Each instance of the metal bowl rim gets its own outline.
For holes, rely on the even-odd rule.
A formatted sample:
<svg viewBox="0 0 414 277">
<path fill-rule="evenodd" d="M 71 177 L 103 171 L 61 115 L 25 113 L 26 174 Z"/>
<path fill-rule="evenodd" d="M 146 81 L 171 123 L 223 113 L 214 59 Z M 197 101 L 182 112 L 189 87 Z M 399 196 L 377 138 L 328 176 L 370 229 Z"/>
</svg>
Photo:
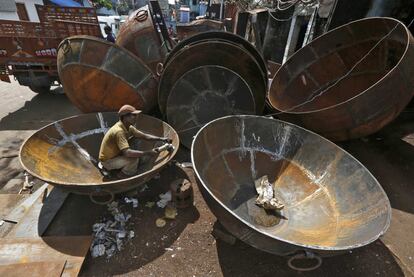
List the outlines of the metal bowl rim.
<svg viewBox="0 0 414 277">
<path fill-rule="evenodd" d="M 165 125 L 170 128 L 177 137 L 177 147 L 175 147 L 174 151 L 167 156 L 166 155 L 165 161 L 161 161 L 159 168 L 154 168 L 138 175 L 131 176 L 131 177 L 118 180 L 98 183 L 75 183 L 57 182 L 41 176 L 33 172 L 23 163 L 21 153 L 23 148 L 29 140 L 40 132 L 56 123 L 65 121 L 73 118 L 85 116 L 95 115 L 100 113 L 103 114 L 116 114 L 116 112 L 97 112 L 93 113 L 88 113 L 77 115 L 72 116 L 61 119 L 51 123 L 39 129 L 32 134 L 27 138 L 25 140 L 20 147 L 19 152 L 19 159 L 20 163 L 25 171 L 26 171 L 31 175 L 47 183 L 58 186 L 62 186 L 87 187 L 104 187 L 107 185 L 114 185 L 123 183 L 128 181 L 132 181 L 136 179 L 141 178 L 157 171 L 167 164 L 176 154 L 178 150 L 180 144 L 179 137 L 176 131 L 167 123 L 157 118 L 141 113 L 140 116 L 144 115 L 143 116 L 160 121 Z"/>
</svg>

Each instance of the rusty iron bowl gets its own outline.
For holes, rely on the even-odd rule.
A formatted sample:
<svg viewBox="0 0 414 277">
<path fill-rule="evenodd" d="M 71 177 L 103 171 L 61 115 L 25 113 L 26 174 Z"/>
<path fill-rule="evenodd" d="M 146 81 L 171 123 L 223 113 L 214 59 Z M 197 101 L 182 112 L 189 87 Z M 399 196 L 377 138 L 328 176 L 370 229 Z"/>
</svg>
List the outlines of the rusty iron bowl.
<svg viewBox="0 0 414 277">
<path fill-rule="evenodd" d="M 172 89 L 168 98 L 166 115 L 168 121 L 178 133 L 182 144 L 190 150 L 192 141 L 194 136 L 201 127 L 214 119 L 229 115 L 242 114 L 256 114 L 255 100 L 254 95 L 246 82 L 236 73 L 224 67 L 208 65 L 196 68 L 187 72 L 177 81 Z"/>
<path fill-rule="evenodd" d="M 115 180 L 106 180 L 97 166 L 100 144 L 106 131 L 119 120 L 117 113 L 91 113 L 71 117 L 55 122 L 39 130 L 28 138 L 20 148 L 20 161 L 24 169 L 31 175 L 52 185 L 60 187 L 77 194 L 112 194 L 121 193 L 138 187 L 148 181 L 164 167 L 175 155 L 179 146 L 179 138 L 174 129 L 163 121 L 147 115 L 141 114 L 137 117 L 136 125 L 138 129 L 157 136 L 170 137 L 173 141 L 174 150 L 170 152 L 164 151 L 150 159 L 140 167 L 137 175 L 125 179 Z M 146 141 L 142 140 L 139 145 L 139 150 L 148 150 L 153 148 L 157 142 Z"/>
<path fill-rule="evenodd" d="M 59 44 L 57 62 L 59 77 L 64 89 L 65 93 L 72 103 L 84 113 L 93 112 L 116 111 L 124 104 L 128 103 L 143 111 L 149 111 L 157 105 L 157 94 L 158 80 L 152 72 L 145 64 L 142 60 L 135 56 L 127 50 L 115 44 L 90 36 L 74 36 L 65 39 Z"/>
<path fill-rule="evenodd" d="M 220 222 L 231 234 L 255 248 L 274 254 L 285 256 L 304 251 L 313 253 L 320 256 L 329 256 L 341 253 L 369 244 L 384 234 L 389 226 L 391 217 L 391 209 L 389 201 L 384 191 L 376 179 L 358 160 L 330 141 L 310 131 L 290 123 L 266 117 L 243 115 L 224 117 L 213 121 L 203 127 L 197 134 L 193 142 L 191 155 L 194 168 L 199 181 L 200 190 L 209 207 Z M 264 225 L 257 223 L 257 216 L 265 211 L 254 204 L 257 196 L 255 181 L 266 175 L 280 201 L 285 206 L 274 219 L 273 225 Z"/>
<path fill-rule="evenodd" d="M 254 95 L 256 108 L 255 109 L 256 113 L 260 113 L 263 111 L 267 86 L 267 76 L 262 74 L 260 67 L 256 60 L 246 49 L 235 44 L 222 41 L 204 41 L 193 45 L 189 45 L 183 48 L 174 55 L 162 73 L 158 90 L 158 103 L 161 111 L 165 116 L 167 108 L 167 104 L 170 93 L 175 84 L 185 73 L 198 67 L 211 65 L 224 67 L 238 74 L 247 84 Z M 197 82 L 197 80 L 192 80 L 192 82 Z"/>
<path fill-rule="evenodd" d="M 259 65 L 264 75 L 267 71 L 266 64 L 264 59 L 258 50 L 249 42 L 240 36 L 235 34 L 223 31 L 209 31 L 194 35 L 185 39 L 177 44 L 167 56 L 164 62 L 164 67 L 166 67 L 172 57 L 182 49 L 188 45 L 196 44 L 196 43 L 208 41 L 223 41 L 235 44 L 240 46 L 246 49 L 255 59 Z"/>
<path fill-rule="evenodd" d="M 166 45 L 162 40 L 154 24 L 151 12 L 148 5 L 147 5 L 133 12 L 121 26 L 119 33 L 116 40 L 116 44 L 125 48 L 132 52 L 135 56 L 139 57 L 155 74 L 156 70 L 157 64 L 163 61 L 168 52 L 168 49 Z"/>
<path fill-rule="evenodd" d="M 316 132 L 334 141 L 343 141 L 369 135 L 376 132 L 395 119 L 409 102 L 414 94 L 414 40 L 410 32 L 403 23 L 395 19 L 389 18 L 367 18 L 352 22 L 337 28 L 319 37 L 295 53 L 278 71 L 272 83 L 268 97 L 271 104 L 275 109 L 281 111 L 280 118 L 299 125 Z"/>
</svg>

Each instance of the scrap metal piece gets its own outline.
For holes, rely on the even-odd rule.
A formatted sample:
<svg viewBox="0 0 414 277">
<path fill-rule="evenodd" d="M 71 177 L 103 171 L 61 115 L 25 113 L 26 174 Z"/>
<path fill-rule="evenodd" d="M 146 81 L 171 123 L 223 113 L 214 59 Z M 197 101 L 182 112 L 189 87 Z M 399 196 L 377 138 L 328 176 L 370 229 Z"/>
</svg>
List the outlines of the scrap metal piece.
<svg viewBox="0 0 414 277">
<path fill-rule="evenodd" d="M 258 194 L 258 196 L 255 202 L 257 206 L 258 205 L 262 207 L 266 210 L 280 210 L 284 208 L 284 204 L 277 198 L 277 193 L 273 186 L 270 182 L 269 182 L 267 174 L 255 181 L 255 187 Z"/>
<path fill-rule="evenodd" d="M 218 118 L 228 115 L 241 114 L 256 114 L 256 109 L 254 96 L 249 86 L 243 78 L 235 72 L 224 67 L 210 65 L 196 68 L 191 70 L 186 73 L 176 82 L 169 95 L 167 105 L 167 120 L 179 134 L 182 144 L 188 148 L 190 148 L 194 136 L 201 127 L 212 120 Z"/>
<path fill-rule="evenodd" d="M 82 194 L 105 194 L 109 192 L 113 194 L 131 190 L 144 184 L 161 170 L 175 155 L 178 149 L 179 143 L 178 135 L 171 126 L 160 120 L 141 113 L 137 118 L 136 124 L 140 130 L 157 136 L 171 138 L 175 150 L 161 152 L 139 166 L 137 174 L 129 178 L 117 180 L 109 179 L 102 175 L 98 167 L 99 148 L 105 132 L 119 120 L 117 113 L 98 113 L 96 114 L 86 114 L 67 118 L 51 124 L 41 129 L 28 138 L 23 144 L 20 150 L 20 161 L 24 169 L 32 175 L 52 185 L 66 189 L 71 192 Z M 140 150 L 146 150 L 153 149 L 157 142 L 141 140 L 140 145 Z"/>
<path fill-rule="evenodd" d="M 161 228 L 165 226 L 166 224 L 166 223 L 165 219 L 161 218 L 157 218 L 155 223 L 157 227 Z"/>
<path fill-rule="evenodd" d="M 194 195 L 193 191 L 192 184 L 189 180 L 185 179 L 177 179 L 170 184 L 170 188 L 172 195 L 172 203 L 173 201 L 175 207 L 181 209 L 189 207 L 193 205 Z"/>
<path fill-rule="evenodd" d="M 189 23 L 179 23 L 176 25 L 177 35 L 178 40 L 182 40 L 195 35 L 199 33 L 204 33 L 209 31 L 218 30 L 223 30 L 224 26 L 223 22 L 215 20 L 207 19 L 200 19 L 192 21 Z"/>
<path fill-rule="evenodd" d="M 295 53 L 286 63 L 281 66 L 273 80 L 269 94 L 270 104 L 277 110 L 282 112 L 278 116 L 282 119 L 295 123 L 314 131 L 333 141 L 343 141 L 369 135 L 378 131 L 398 116 L 414 95 L 414 39 L 409 30 L 400 21 L 390 18 L 367 18 L 352 22 L 331 31 L 319 37 Z"/>
<path fill-rule="evenodd" d="M 58 51 L 57 63 L 60 80 L 64 88 L 65 93 L 73 104 L 83 112 L 93 112 L 116 111 L 126 103 L 144 111 L 149 111 L 157 104 L 157 89 L 158 83 L 156 78 L 150 68 L 146 66 L 142 60 L 123 48 L 112 43 L 90 36 L 74 36 L 65 39 L 60 43 Z"/>
<path fill-rule="evenodd" d="M 192 159 L 202 195 L 212 212 L 226 229 L 236 237 L 250 245 L 267 252 L 279 255 L 287 255 L 303 250 L 325 255 L 339 253 L 369 244 L 384 234 L 389 226 L 391 217 L 391 206 L 384 191 L 376 179 L 360 162 L 335 144 L 316 134 L 293 124 L 265 117 L 241 115 L 224 117 L 210 122 L 199 131 L 192 145 Z M 272 183 L 285 207 L 271 218 L 265 217 L 256 210 L 265 211 L 254 203 L 257 195 L 254 183 L 259 177 L 268 175 L 268 180 Z"/>
</svg>

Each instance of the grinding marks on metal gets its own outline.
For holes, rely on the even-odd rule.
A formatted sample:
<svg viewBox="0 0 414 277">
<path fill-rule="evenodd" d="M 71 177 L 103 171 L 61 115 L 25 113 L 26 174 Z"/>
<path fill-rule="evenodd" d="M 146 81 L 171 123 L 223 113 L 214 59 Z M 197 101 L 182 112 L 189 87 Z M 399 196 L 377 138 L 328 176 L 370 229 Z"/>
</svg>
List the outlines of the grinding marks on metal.
<svg viewBox="0 0 414 277">
<path fill-rule="evenodd" d="M 290 255 L 306 251 L 323 256 L 342 253 L 351 249 L 369 244 L 385 233 L 390 224 L 391 210 L 389 200 L 379 183 L 359 161 L 330 141 L 312 132 L 287 122 L 258 116 L 241 115 L 225 117 L 212 121 L 203 127 L 197 134 L 192 145 L 192 160 L 202 195 L 211 210 L 224 227 L 236 237 L 261 250 L 278 255 Z M 279 199 L 285 205 L 282 210 L 271 213 L 265 212 L 255 204 L 257 192 L 254 184 L 265 175 Z"/>
<path fill-rule="evenodd" d="M 178 135 L 172 127 L 161 120 L 142 114 L 137 117 L 136 126 L 144 132 L 161 137 L 168 137 L 172 139 L 173 151 L 163 151 L 139 166 L 137 174 L 125 179 L 109 179 L 102 174 L 97 165 L 99 150 L 103 137 L 109 126 L 113 126 L 119 119 L 117 113 L 92 113 L 67 118 L 53 123 L 37 131 L 24 142 L 20 151 L 20 161 L 23 167 L 29 174 L 50 184 L 66 189 L 71 192 L 82 194 L 89 194 L 92 198 L 99 195 L 111 195 L 133 189 L 145 183 L 161 170 L 175 155 L 179 146 Z M 140 140 L 139 149 L 144 151 L 152 149 L 157 146 L 155 141 Z"/>
<path fill-rule="evenodd" d="M 78 144 L 76 140 L 90 135 L 95 134 L 103 133 L 105 132 L 101 129 L 96 129 L 87 131 L 80 134 L 74 135 L 72 134 L 68 136 L 63 130 L 62 126 L 58 123 L 54 123 L 56 129 L 62 137 L 63 139 L 58 142 L 58 146 L 56 147 L 61 147 L 65 145 L 65 144 L 69 142 L 73 144 L 75 147 L 81 154 L 83 156 L 89 161 L 95 162 L 96 164 L 96 160 L 92 157 L 91 157 L 87 151 Z M 53 152 L 53 150 L 52 149 L 49 153 Z"/>
<path fill-rule="evenodd" d="M 369 135 L 379 130 L 398 116 L 414 95 L 414 70 L 412 66 L 414 59 L 414 39 L 404 24 L 397 20 L 390 18 L 368 18 L 352 22 L 331 31 L 319 37 L 295 53 L 286 63 L 282 65 L 273 79 L 269 93 L 269 100 L 274 109 L 279 111 L 278 116 L 283 119 L 298 124 L 316 132 L 334 141 L 342 141 Z"/>
<path fill-rule="evenodd" d="M 167 120 L 177 131 L 183 144 L 188 148 L 191 146 L 192 138 L 203 125 L 214 119 L 228 115 L 241 114 L 255 114 L 255 99 L 247 83 L 235 72 L 220 66 L 202 66 L 189 71 L 182 76 L 176 83 L 172 89 L 169 96 L 167 106 Z"/>
<path fill-rule="evenodd" d="M 61 81 L 65 89 L 65 93 L 74 105 L 84 112 L 92 112 L 113 111 L 117 110 L 126 103 L 130 104 L 141 110 L 147 111 L 151 109 L 156 105 L 157 81 L 150 68 L 146 66 L 142 60 L 132 54 L 125 49 L 112 43 L 89 36 L 74 36 L 66 39 L 59 45 L 57 62 L 59 75 Z"/>
</svg>

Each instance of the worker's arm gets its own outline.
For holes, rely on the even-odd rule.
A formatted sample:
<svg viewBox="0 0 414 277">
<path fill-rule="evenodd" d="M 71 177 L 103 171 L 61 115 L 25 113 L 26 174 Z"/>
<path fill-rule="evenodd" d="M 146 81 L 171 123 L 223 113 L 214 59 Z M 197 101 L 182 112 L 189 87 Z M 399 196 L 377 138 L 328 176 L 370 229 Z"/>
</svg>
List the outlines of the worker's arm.
<svg viewBox="0 0 414 277">
<path fill-rule="evenodd" d="M 158 151 L 154 149 L 147 151 L 143 151 L 135 150 L 128 148 L 122 150 L 122 154 L 126 157 L 131 158 L 137 158 L 141 157 L 145 155 L 154 155 L 159 153 Z"/>
<path fill-rule="evenodd" d="M 153 149 L 148 151 L 144 151 L 134 150 L 130 148 L 128 141 L 123 132 L 118 132 L 116 135 L 116 140 L 118 148 L 120 149 L 123 155 L 124 156 L 130 158 L 138 158 L 145 155 L 153 154 L 157 154 L 159 152 L 155 149 Z"/>
<path fill-rule="evenodd" d="M 134 137 L 151 141 L 161 141 L 166 143 L 170 143 L 173 141 L 169 138 L 165 137 L 160 137 L 148 134 L 140 131 L 133 126 L 130 126 L 130 131 L 133 135 Z"/>
</svg>

